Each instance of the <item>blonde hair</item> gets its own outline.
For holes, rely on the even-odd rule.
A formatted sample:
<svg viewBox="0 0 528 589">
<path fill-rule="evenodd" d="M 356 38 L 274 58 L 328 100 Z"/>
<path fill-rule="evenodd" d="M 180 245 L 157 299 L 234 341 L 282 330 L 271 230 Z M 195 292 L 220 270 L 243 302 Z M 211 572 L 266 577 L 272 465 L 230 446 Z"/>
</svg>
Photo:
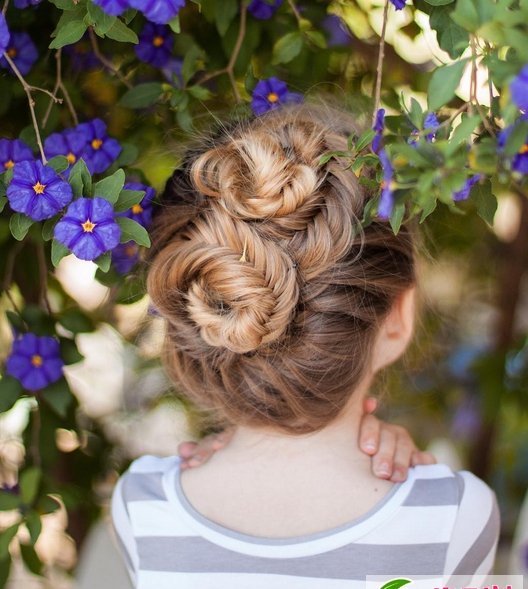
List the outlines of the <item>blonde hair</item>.
<svg viewBox="0 0 528 589">
<path fill-rule="evenodd" d="M 200 150 L 189 151 L 183 165 L 168 182 L 155 225 L 151 264 L 147 285 L 153 304 L 167 322 L 164 359 L 168 371 L 188 398 L 228 423 L 272 426 L 293 434 L 316 431 L 335 419 L 365 374 L 377 330 L 398 296 L 414 283 L 414 255 L 411 237 L 405 228 L 396 237 L 387 222 L 377 220 L 362 230 L 359 222 L 370 196 L 343 160 L 333 159 L 319 166 L 320 156 L 332 150 L 347 150 L 347 136 L 357 128 L 352 118 L 329 108 L 300 106 L 278 110 L 225 130 Z"/>
</svg>

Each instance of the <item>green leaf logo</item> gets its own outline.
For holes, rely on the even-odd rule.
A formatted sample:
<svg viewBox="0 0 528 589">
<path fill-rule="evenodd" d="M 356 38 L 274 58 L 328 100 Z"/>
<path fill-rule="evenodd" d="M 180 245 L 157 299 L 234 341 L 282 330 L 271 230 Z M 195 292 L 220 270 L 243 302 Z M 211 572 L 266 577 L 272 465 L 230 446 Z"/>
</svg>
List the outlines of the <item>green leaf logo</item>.
<svg viewBox="0 0 528 589">
<path fill-rule="evenodd" d="M 402 579 L 394 579 L 390 581 L 383 585 L 380 589 L 399 589 L 405 585 L 413 582 L 411 581 L 413 580 L 406 579 L 400 578 Z"/>
</svg>

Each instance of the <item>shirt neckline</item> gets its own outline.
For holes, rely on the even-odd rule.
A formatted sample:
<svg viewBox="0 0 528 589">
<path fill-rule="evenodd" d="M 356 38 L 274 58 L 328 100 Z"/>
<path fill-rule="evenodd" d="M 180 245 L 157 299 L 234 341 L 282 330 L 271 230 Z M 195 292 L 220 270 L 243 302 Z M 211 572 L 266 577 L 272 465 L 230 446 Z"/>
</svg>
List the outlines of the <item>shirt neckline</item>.
<svg viewBox="0 0 528 589">
<path fill-rule="evenodd" d="M 251 554 L 263 557 L 284 558 L 313 555 L 336 549 L 359 539 L 386 522 L 402 504 L 409 493 L 415 480 L 413 469 L 409 470 L 408 478 L 402 483 L 396 483 L 390 491 L 375 505 L 363 515 L 340 526 L 308 535 L 283 538 L 269 538 L 249 535 L 229 529 L 205 517 L 194 508 L 185 495 L 181 485 L 179 459 L 165 472 L 162 483 L 168 500 L 180 519 L 198 535 L 222 547 L 246 554 Z"/>
</svg>

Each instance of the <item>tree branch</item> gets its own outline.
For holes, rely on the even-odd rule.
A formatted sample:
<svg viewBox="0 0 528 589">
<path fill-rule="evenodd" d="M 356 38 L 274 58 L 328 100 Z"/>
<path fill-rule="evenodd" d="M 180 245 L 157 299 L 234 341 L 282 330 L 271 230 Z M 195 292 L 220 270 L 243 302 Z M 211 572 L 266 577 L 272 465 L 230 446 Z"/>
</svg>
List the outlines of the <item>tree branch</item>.
<svg viewBox="0 0 528 589">
<path fill-rule="evenodd" d="M 103 65 L 118 77 L 120 81 L 130 89 L 133 87 L 132 83 L 123 75 L 117 67 L 100 52 L 96 36 L 92 27 L 88 27 L 89 34 L 93 51 L 96 56 Z"/>
<path fill-rule="evenodd" d="M 301 22 L 302 18 L 302 17 L 295 4 L 293 0 L 288 0 L 288 2 L 292 10 L 292 11 L 296 18 L 299 23 Z"/>
<path fill-rule="evenodd" d="M 74 107 L 68 92 L 62 81 L 62 75 L 61 56 L 62 48 L 58 48 L 55 55 L 57 63 L 57 76 L 53 94 L 56 95 L 59 88 L 63 94 L 73 119 L 75 125 L 78 125 L 78 118 Z M 51 99 L 42 121 L 42 128 L 46 126 L 54 101 Z"/>
</svg>

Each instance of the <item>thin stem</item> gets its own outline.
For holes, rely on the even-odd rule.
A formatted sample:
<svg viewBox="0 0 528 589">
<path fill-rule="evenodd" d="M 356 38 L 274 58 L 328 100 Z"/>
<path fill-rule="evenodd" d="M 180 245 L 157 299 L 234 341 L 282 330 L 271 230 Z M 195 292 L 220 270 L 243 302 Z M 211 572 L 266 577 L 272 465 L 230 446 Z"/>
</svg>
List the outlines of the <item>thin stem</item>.
<svg viewBox="0 0 528 589">
<path fill-rule="evenodd" d="M 389 0 L 386 0 L 383 15 L 383 21 L 379 48 L 375 94 L 374 110 L 373 115 L 373 126 L 376 121 L 376 115 L 379 108 L 380 101 L 383 66 L 383 62 L 385 47 L 385 37 L 388 18 Z"/>
<path fill-rule="evenodd" d="M 470 103 L 465 103 L 454 112 L 442 125 L 448 126 L 453 122 L 456 117 L 465 111 L 470 107 Z"/>
<path fill-rule="evenodd" d="M 117 67 L 100 52 L 96 36 L 94 31 L 92 27 L 89 27 L 88 29 L 92 47 L 94 53 L 99 60 L 104 66 L 115 74 L 120 80 L 124 84 L 125 84 L 130 90 L 133 86 L 130 81 L 121 73 Z"/>
<path fill-rule="evenodd" d="M 247 8 L 243 2 L 240 9 L 240 29 L 234 49 L 228 64 L 225 68 L 220 69 L 203 76 L 196 84 L 200 85 L 220 75 L 228 73 L 235 97 L 236 101 L 240 103 L 242 100 L 236 84 L 236 80 L 234 74 L 234 67 L 244 39 L 246 30 L 246 24 Z"/>
<path fill-rule="evenodd" d="M 63 94 L 73 119 L 75 125 L 78 125 L 78 118 L 74 107 L 68 92 L 62 81 L 62 77 L 61 56 L 62 48 L 60 48 L 56 51 L 57 71 L 57 76 L 53 94 L 56 95 L 59 88 Z M 51 109 L 55 100 L 50 100 L 48 107 L 42 121 L 43 129 L 46 125 L 51 112 Z"/>
<path fill-rule="evenodd" d="M 293 0 L 288 0 L 288 2 L 298 22 L 302 21 L 302 17 L 297 8 Z"/>
<path fill-rule="evenodd" d="M 477 89 L 477 65 L 476 61 L 477 57 L 476 48 L 476 42 L 475 37 L 471 34 L 471 38 L 472 64 L 471 76 L 470 93 L 470 101 L 472 105 L 474 105 L 481 119 L 486 130 L 494 137 L 497 135 L 489 123 L 488 119 L 479 103 L 476 95 Z M 471 113 L 472 108 L 470 106 L 470 115 Z"/>
<path fill-rule="evenodd" d="M 2 14 L 5 16 L 9 4 L 9 0 L 5 0 L 4 3 L 2 10 Z"/>
<path fill-rule="evenodd" d="M 32 455 L 33 461 L 33 465 L 37 467 L 41 467 L 41 459 L 39 450 L 40 444 L 40 438 L 41 422 L 40 409 L 38 405 L 34 410 L 34 414 L 32 423 L 31 440 L 31 445 L 30 450 Z M 38 394 L 35 394 L 35 396 L 38 401 Z"/>
<path fill-rule="evenodd" d="M 40 90 L 47 93 L 52 96 L 48 91 L 41 89 L 29 86 L 24 78 L 6 51 L 4 52 L 4 56 L 7 61 L 20 81 L 27 95 L 33 125 L 35 132 L 37 142 L 41 156 L 41 158 L 43 165 L 47 165 L 47 160 L 44 151 L 34 108 L 35 104 L 31 92 L 33 90 Z"/>
</svg>

